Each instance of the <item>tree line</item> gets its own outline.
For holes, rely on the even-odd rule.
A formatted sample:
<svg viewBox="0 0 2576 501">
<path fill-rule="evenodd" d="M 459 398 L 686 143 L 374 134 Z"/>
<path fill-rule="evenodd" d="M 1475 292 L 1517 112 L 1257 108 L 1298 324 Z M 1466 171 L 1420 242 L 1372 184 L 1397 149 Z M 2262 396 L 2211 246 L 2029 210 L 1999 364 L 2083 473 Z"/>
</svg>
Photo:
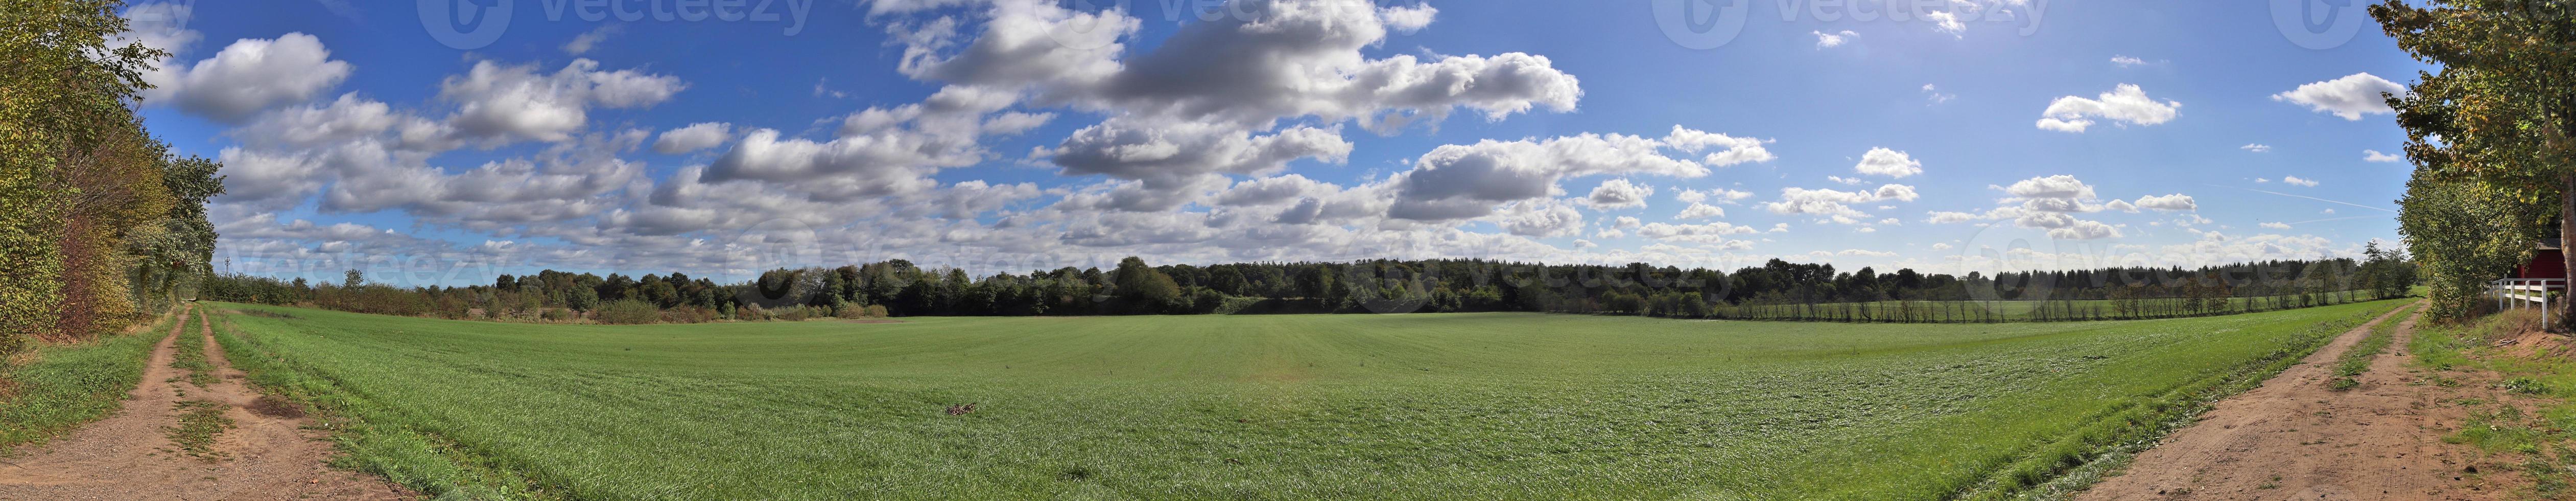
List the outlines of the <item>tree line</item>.
<svg viewBox="0 0 2576 501">
<path fill-rule="evenodd" d="M 500 275 L 488 286 L 400 288 L 366 282 L 356 269 L 339 285 L 241 275 L 217 276 L 202 292 L 210 299 L 277 304 L 305 304 L 359 312 L 443 317 L 626 323 L 732 320 L 798 320 L 823 317 L 1472 312 L 1509 311 L 1615 314 L 1697 318 L 1918 322 L 2159 318 L 2312 306 L 2405 294 L 2416 274 L 2402 255 L 2372 246 L 2367 259 L 2279 260 L 2194 268 L 2134 267 L 1955 275 L 1870 269 L 1839 271 L 1831 264 L 1773 261 L 1732 271 L 1648 265 L 1551 264 L 1462 259 L 1152 265 L 1128 256 L 1111 270 L 1071 267 L 975 277 L 963 269 L 926 267 L 901 259 L 832 268 L 775 269 L 735 284 L 675 273 L 635 277 L 544 270 L 532 275 Z M 1999 313 L 1994 304 L 2042 302 Z"/>
<path fill-rule="evenodd" d="M 2491 280 L 2503 278 L 2534 257 L 2536 241 L 2576 234 L 2576 84 L 2576 35 L 2576 3 L 2560 1 L 2495 0 L 2438 0 L 2410 3 L 2390 0 L 2368 9 L 2402 51 L 2439 69 L 2421 73 L 2403 94 L 2382 94 L 2408 138 L 2403 151 L 2414 168 L 2400 203 L 2400 230 L 2427 275 L 2431 317 L 2444 320 L 2459 320 L 2477 314 Z M 2560 263 L 2576 270 L 2576 253 L 2563 253 Z M 2552 330 L 2565 330 L 2567 314 L 2552 315 L 2561 323 Z"/>
<path fill-rule="evenodd" d="M 109 37 L 126 30 L 126 21 L 115 12 L 122 2 L 107 0 L 9 2 L 0 21 L 0 115 L 0 356 L 43 342 L 73 342 L 116 331 L 168 309 L 208 273 L 216 235 L 206 216 L 204 202 L 224 191 L 219 164 L 206 158 L 177 156 L 147 132 L 134 111 L 141 90 L 151 87 L 140 76 L 167 53 L 134 43 L 111 47 Z"/>
</svg>

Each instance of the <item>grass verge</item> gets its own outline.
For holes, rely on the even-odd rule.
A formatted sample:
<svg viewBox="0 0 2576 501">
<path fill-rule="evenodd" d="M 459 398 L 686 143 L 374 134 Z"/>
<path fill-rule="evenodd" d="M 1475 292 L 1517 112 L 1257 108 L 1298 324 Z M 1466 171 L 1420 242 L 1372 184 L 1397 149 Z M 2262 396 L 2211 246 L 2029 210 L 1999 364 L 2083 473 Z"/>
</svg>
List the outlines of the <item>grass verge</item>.
<svg viewBox="0 0 2576 501">
<path fill-rule="evenodd" d="M 33 445 L 115 412 L 140 381 L 154 345 L 167 334 L 173 319 L 165 315 L 159 322 L 139 331 L 104 337 L 85 343 L 44 346 L 0 363 L 0 458 L 17 453 Z"/>
<path fill-rule="evenodd" d="M 2459 378 L 2445 372 L 2469 370 L 2491 371 L 2503 378 L 2491 387 L 2521 398 L 2498 395 L 2496 399 L 2463 400 L 2454 403 L 2470 408 L 2470 417 L 2443 439 L 2446 443 L 2470 445 L 2487 455 L 2469 467 L 2518 470 L 2531 481 L 2534 498 L 2559 499 L 2575 493 L 2569 488 L 2576 476 L 2576 428 L 2576 376 L 2576 361 L 2571 361 L 2566 347 L 2498 346 L 2494 343 L 2538 328 L 2539 320 L 2531 311 L 2517 311 L 2494 315 L 2469 324 L 2420 329 L 2409 346 L 2434 385 L 2459 386 Z"/>
</svg>

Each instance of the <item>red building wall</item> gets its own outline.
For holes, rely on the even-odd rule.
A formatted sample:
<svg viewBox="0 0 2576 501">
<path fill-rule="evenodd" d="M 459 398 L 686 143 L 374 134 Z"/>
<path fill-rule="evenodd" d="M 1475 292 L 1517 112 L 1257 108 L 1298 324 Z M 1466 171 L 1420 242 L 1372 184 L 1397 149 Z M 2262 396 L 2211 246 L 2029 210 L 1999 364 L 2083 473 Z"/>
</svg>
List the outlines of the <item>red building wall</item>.
<svg viewBox="0 0 2576 501">
<path fill-rule="evenodd" d="M 2557 278 L 2562 279 L 2568 276 L 2562 251 L 2557 249 L 2543 249 L 2535 251 L 2535 255 L 2531 261 L 2519 267 L 2516 272 L 2515 278 Z"/>
</svg>

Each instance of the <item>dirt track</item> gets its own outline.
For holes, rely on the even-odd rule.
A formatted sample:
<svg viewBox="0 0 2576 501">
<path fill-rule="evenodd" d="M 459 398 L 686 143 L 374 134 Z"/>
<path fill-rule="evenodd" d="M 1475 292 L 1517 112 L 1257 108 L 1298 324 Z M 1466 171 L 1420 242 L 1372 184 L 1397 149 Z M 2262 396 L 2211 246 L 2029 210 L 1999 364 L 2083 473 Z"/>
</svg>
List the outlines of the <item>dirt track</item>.
<svg viewBox="0 0 2576 501">
<path fill-rule="evenodd" d="M 2498 471 L 2480 475 L 2465 471 L 2479 456 L 2469 447 L 2443 443 L 2440 439 L 2467 418 L 2467 409 L 2447 403 L 2466 398 L 2495 398 L 2494 391 L 2476 383 L 2453 388 L 2418 383 L 2405 347 L 2421 314 L 2399 323 L 2390 348 L 2375 359 L 2356 390 L 2330 390 L 2334 362 L 2387 316 L 2356 328 L 2254 390 L 2220 402 L 2197 423 L 2176 432 L 2163 443 L 2137 457 L 2124 474 L 2107 479 L 2079 496 L 2078 500 L 2470 500 L 2513 499 L 2518 480 Z"/>
<path fill-rule="evenodd" d="M 187 335 L 190 317 L 182 312 L 180 322 L 154 350 L 139 387 L 133 391 L 119 413 L 0 465 L 0 500 L 291 500 L 295 499 L 384 500 L 415 498 L 374 477 L 329 468 L 325 463 L 335 452 L 317 433 L 302 429 L 305 420 L 262 415 L 245 410 L 259 395 L 244 386 L 211 338 L 211 321 L 200 314 L 195 335 Z M 181 400 L 213 400 L 228 405 L 224 412 L 237 426 L 218 435 L 212 448 L 220 459 L 210 461 L 179 454 L 166 428 L 177 425 Z M 183 370 L 171 367 L 177 342 L 205 343 L 207 360 L 217 367 L 218 382 L 201 387 L 188 383 Z"/>
</svg>

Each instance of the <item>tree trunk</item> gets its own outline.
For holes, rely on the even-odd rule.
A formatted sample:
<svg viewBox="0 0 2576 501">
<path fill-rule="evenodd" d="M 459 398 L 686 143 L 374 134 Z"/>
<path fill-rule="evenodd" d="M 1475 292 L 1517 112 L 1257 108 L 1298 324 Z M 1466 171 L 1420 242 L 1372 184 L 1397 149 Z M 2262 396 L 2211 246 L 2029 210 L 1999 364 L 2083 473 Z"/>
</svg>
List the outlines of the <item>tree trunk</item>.
<svg viewBox="0 0 2576 501">
<path fill-rule="evenodd" d="M 2562 262 L 2567 275 L 2576 275 L 2576 252 L 2570 252 L 2567 248 L 2570 243 L 2569 237 L 2576 236 L 2576 175 L 2571 175 L 2563 178 L 2561 196 L 2560 248 L 2562 255 Z M 2576 301 L 2560 300 L 2563 309 L 2559 313 L 2554 331 L 2567 332 L 2570 326 L 2576 326 L 2576 322 L 2569 322 L 2571 314 L 2576 314 Z M 2576 281 L 2561 282 L 2569 287 L 2565 298 L 2576 298 Z M 2541 293 L 2545 296 L 2548 292 L 2544 289 Z"/>
</svg>

